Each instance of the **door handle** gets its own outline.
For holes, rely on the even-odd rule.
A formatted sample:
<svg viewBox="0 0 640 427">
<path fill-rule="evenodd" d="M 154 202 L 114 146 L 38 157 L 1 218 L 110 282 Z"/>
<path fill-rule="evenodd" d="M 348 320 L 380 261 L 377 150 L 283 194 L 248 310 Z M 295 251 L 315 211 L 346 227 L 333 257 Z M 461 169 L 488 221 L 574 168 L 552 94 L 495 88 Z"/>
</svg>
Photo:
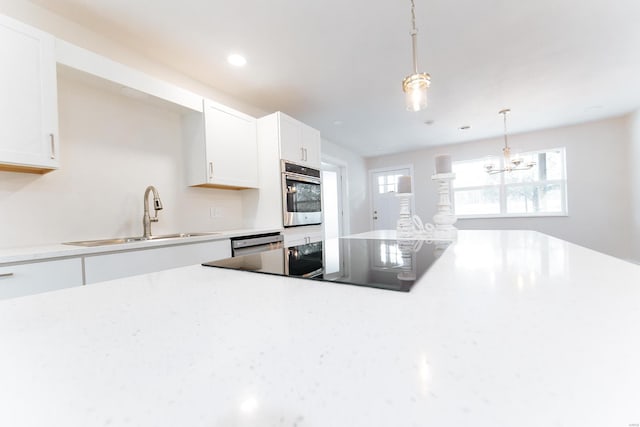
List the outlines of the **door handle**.
<svg viewBox="0 0 640 427">
<path fill-rule="evenodd" d="M 209 180 L 212 180 L 213 176 L 213 162 L 209 162 Z"/>
<path fill-rule="evenodd" d="M 51 133 L 49 134 L 50 138 L 50 157 L 51 159 L 55 159 L 56 158 L 55 141 L 55 137 L 53 133 Z"/>
<path fill-rule="evenodd" d="M 10 273 L 4 273 L 0 274 L 0 278 L 8 278 L 13 276 L 15 274 L 12 272 L 8 272 Z"/>
</svg>

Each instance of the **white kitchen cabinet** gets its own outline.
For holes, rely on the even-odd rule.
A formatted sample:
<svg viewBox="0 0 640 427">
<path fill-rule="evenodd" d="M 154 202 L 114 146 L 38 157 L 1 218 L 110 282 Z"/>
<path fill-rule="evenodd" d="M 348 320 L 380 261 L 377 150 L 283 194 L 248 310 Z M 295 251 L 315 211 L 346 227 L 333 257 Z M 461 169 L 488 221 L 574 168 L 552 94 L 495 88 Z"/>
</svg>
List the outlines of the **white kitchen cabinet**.
<svg viewBox="0 0 640 427">
<path fill-rule="evenodd" d="M 44 173 L 59 167 L 59 155 L 56 68 L 53 36 L 4 16 L 0 15 L 0 56 L 3 60 L 0 75 L 0 115 L 2 122 L 0 129 L 0 170 L 36 173 Z"/>
<path fill-rule="evenodd" d="M 85 284 L 89 284 L 114 279 L 201 263 L 219 259 L 231 257 L 231 247 L 230 238 L 221 240 L 204 242 L 119 252 L 101 255 L 89 256 L 84 257 L 85 275 Z"/>
<path fill-rule="evenodd" d="M 81 286 L 83 282 L 81 258 L 65 259 L 12 265 L 0 267 L 0 299 L 29 295 L 76 286 Z"/>
<path fill-rule="evenodd" d="M 322 226 L 305 226 L 301 227 L 285 228 L 284 235 L 284 243 L 285 247 L 288 247 L 300 245 L 317 242 L 323 240 L 323 233 Z"/>
<path fill-rule="evenodd" d="M 280 158 L 319 169 L 321 164 L 321 139 L 319 131 L 297 120 L 290 117 L 283 113 L 277 112 L 278 117 L 280 148 Z"/>
<path fill-rule="evenodd" d="M 184 116 L 183 128 L 187 150 L 187 182 L 189 186 L 197 186 L 240 189 L 247 188 L 258 188 L 258 151 L 257 142 L 256 119 L 250 116 L 209 100 L 204 99 L 203 113 L 190 113 Z"/>
</svg>

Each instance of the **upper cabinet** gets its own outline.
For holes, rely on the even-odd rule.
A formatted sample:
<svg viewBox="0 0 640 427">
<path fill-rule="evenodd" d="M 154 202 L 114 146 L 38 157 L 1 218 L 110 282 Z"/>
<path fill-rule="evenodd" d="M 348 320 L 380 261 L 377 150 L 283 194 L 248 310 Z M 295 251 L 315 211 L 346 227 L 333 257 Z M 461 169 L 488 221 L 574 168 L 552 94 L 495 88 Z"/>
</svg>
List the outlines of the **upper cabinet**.
<svg viewBox="0 0 640 427">
<path fill-rule="evenodd" d="M 0 74 L 0 115 L 2 122 L 0 129 L 0 170 L 39 173 L 44 173 L 59 167 L 56 67 L 54 45 L 54 38 L 48 34 L 4 16 L 0 15 L 0 57 L 3 58 Z"/>
<path fill-rule="evenodd" d="M 278 112 L 280 144 L 280 158 L 319 169 L 321 162 L 321 139 L 319 131 L 297 120 L 290 117 L 283 113 Z"/>
<path fill-rule="evenodd" d="M 187 177 L 188 185 L 193 186 L 240 189 L 247 188 L 258 188 L 258 155 L 256 127 L 256 119 L 220 104 L 204 99 L 203 114 L 194 113 L 184 116 L 184 137 L 187 149 Z"/>
</svg>

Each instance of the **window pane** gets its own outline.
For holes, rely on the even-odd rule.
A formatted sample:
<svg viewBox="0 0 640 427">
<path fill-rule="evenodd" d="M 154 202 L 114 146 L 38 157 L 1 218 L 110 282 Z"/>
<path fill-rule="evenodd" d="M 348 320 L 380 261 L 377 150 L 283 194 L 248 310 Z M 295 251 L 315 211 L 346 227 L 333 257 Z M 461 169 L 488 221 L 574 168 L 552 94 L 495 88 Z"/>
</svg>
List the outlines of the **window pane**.
<svg viewBox="0 0 640 427">
<path fill-rule="evenodd" d="M 489 175 L 486 171 L 485 166 L 486 162 L 485 159 L 478 159 L 467 161 L 453 162 L 452 167 L 452 172 L 456 174 L 456 177 L 453 181 L 453 187 L 456 188 L 492 185 L 496 185 L 500 183 L 500 179 L 499 175 Z"/>
<path fill-rule="evenodd" d="M 505 173 L 505 181 L 507 184 L 516 183 L 521 183 L 548 180 L 560 180 L 564 179 L 564 173 L 563 150 L 558 149 L 546 152 L 523 153 L 519 153 L 512 154 L 512 159 L 517 159 L 521 161 L 520 168 L 531 162 L 536 163 L 531 169 L 525 170 L 513 171 L 509 173 Z"/>
<path fill-rule="evenodd" d="M 489 214 L 500 214 L 500 204 L 499 189 L 497 188 L 486 188 L 474 190 L 458 190 L 454 192 L 455 214 L 460 215 Z"/>
<path fill-rule="evenodd" d="M 563 150 L 556 150 L 544 153 L 545 157 L 544 160 L 546 167 L 546 180 L 561 180 L 565 177 L 564 173 L 564 169 Z"/>
<path fill-rule="evenodd" d="M 561 186 L 557 184 L 552 185 L 523 185 L 509 186 L 506 193 L 507 213 L 511 214 L 530 213 L 563 213 L 562 195 Z"/>
</svg>

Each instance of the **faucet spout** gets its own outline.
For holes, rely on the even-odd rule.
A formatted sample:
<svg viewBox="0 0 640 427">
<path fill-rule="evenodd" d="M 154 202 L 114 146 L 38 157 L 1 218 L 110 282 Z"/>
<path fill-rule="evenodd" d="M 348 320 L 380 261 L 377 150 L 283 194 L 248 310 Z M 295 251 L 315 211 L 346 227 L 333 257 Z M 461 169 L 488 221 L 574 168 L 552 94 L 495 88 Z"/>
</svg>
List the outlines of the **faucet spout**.
<svg viewBox="0 0 640 427">
<path fill-rule="evenodd" d="M 151 222 L 158 222 L 158 217 L 157 215 L 158 211 L 163 209 L 163 206 L 159 196 L 157 189 L 153 186 L 148 186 L 145 191 L 143 201 L 144 208 L 143 225 L 143 237 L 148 238 L 151 236 Z M 151 192 L 153 193 L 153 200 L 154 216 L 150 218 L 149 210 L 149 206 L 148 199 Z"/>
</svg>

